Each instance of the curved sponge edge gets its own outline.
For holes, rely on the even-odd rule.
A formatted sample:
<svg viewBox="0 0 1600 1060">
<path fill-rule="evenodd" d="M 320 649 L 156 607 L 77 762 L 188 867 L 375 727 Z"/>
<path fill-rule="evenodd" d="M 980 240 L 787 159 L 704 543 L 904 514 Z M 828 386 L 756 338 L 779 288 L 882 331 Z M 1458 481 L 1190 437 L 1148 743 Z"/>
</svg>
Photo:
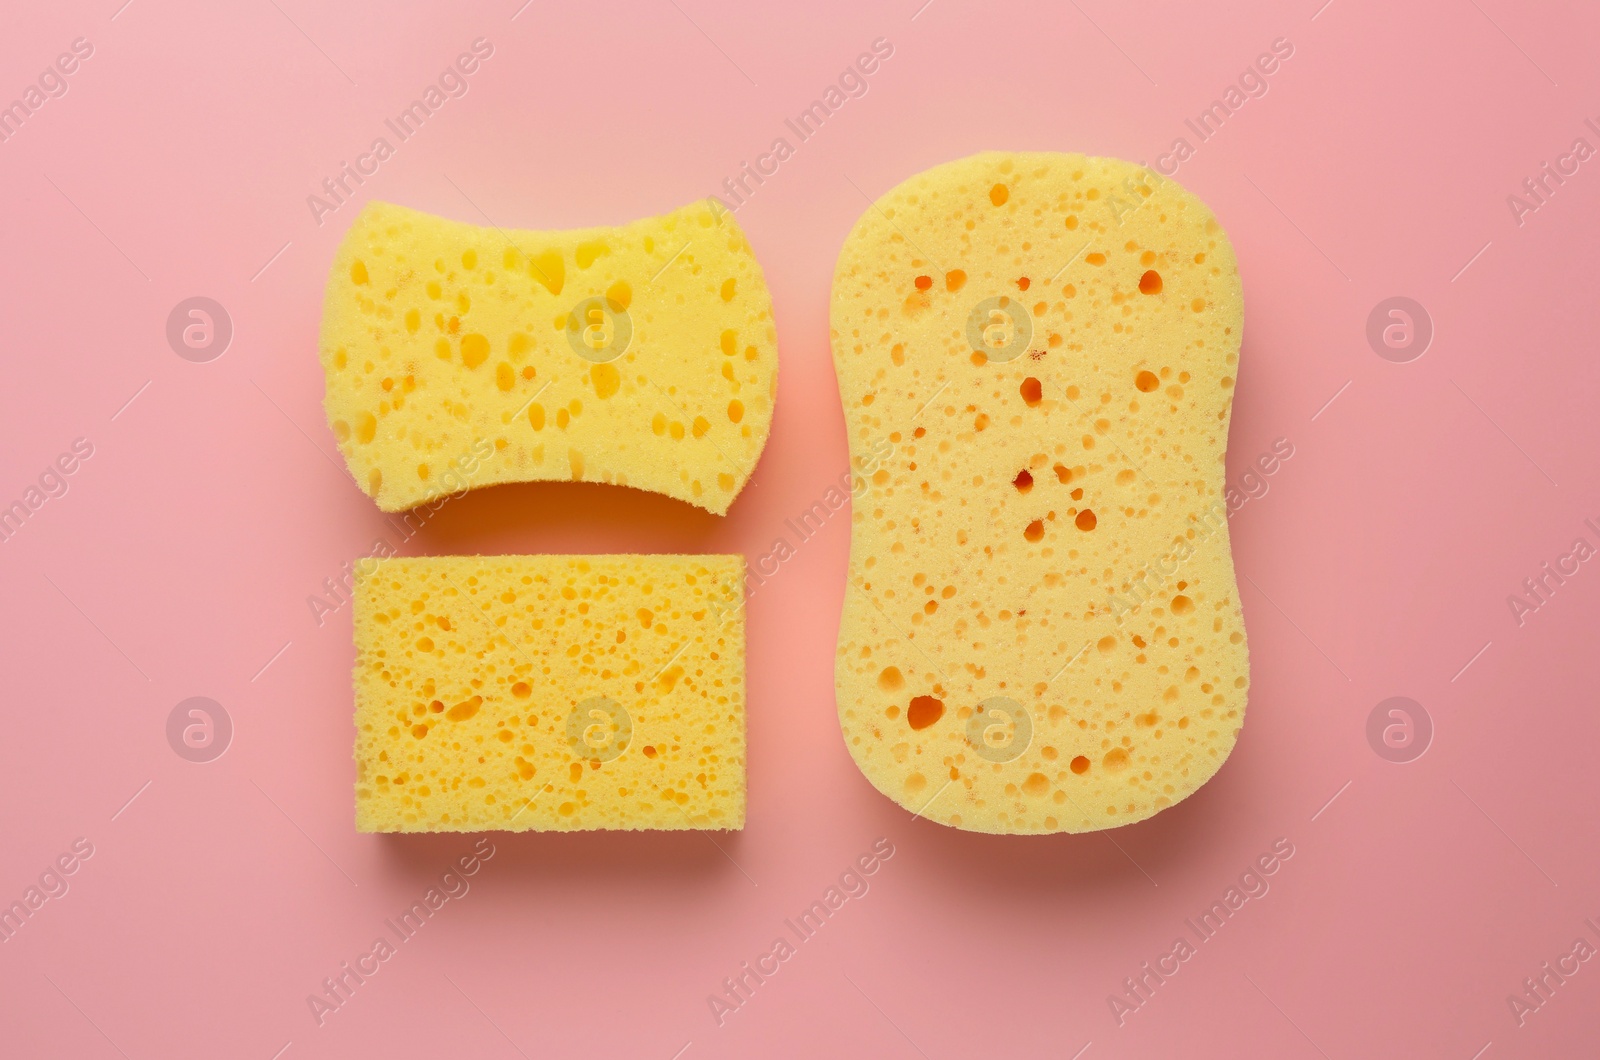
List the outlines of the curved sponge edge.
<svg viewBox="0 0 1600 1060">
<path fill-rule="evenodd" d="M 326 291 L 319 350 L 326 377 L 325 413 L 356 483 L 386 511 L 398 511 L 475 486 L 541 480 L 604 482 L 656 491 L 724 515 L 756 465 L 769 431 L 776 385 L 776 335 L 763 274 L 731 212 L 698 202 L 665 215 L 611 228 L 547 232 L 471 226 L 380 201 L 365 206 L 336 252 Z"/>
<path fill-rule="evenodd" d="M 740 829 L 745 819 L 745 710 L 742 557 L 735 555 L 401 557 L 359 563 L 355 588 L 356 822 L 361 832 L 632 829 Z"/>
<path fill-rule="evenodd" d="M 864 480 L 853 501 L 851 557 L 836 660 L 838 709 L 846 743 L 865 776 L 889 797 L 930 820 L 990 833 L 1081 832 L 1145 819 L 1191 794 L 1216 772 L 1233 748 L 1245 711 L 1249 663 L 1222 499 L 1226 441 L 1242 328 L 1242 296 L 1232 247 L 1206 205 L 1180 186 L 1130 162 L 1071 154 L 987 153 L 935 167 L 893 188 L 864 213 L 842 248 L 835 273 L 831 312 L 832 344 L 855 470 Z"/>
</svg>

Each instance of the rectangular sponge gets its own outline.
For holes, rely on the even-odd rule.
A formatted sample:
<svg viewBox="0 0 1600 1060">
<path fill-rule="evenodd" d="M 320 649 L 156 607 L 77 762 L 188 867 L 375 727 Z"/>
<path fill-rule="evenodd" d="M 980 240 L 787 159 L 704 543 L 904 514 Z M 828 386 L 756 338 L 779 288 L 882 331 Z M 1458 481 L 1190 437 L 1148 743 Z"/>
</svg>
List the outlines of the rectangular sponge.
<svg viewBox="0 0 1600 1060">
<path fill-rule="evenodd" d="M 745 818 L 743 558 L 734 554 L 397 558 L 363 561 L 355 585 L 356 821 L 361 832 L 638 829 L 740 829 Z"/>
</svg>

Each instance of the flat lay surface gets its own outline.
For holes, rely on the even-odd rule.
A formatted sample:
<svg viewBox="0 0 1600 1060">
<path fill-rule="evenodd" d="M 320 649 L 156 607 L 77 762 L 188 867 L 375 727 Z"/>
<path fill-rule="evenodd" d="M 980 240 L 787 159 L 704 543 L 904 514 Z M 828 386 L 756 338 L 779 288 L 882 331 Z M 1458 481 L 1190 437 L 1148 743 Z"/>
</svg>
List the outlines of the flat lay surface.
<svg viewBox="0 0 1600 1060">
<path fill-rule="evenodd" d="M 1600 14 L 1572 4 L 1322 2 L 981 4 L 943 0 L 780 7 L 690 0 L 569 8 L 520 0 L 420 7 L 110 2 L 19 8 L 0 37 L 0 187 L 6 206 L 0 311 L 7 352 L 0 396 L 0 564 L 7 694 L 0 779 L 0 1053 L 30 1057 L 928 1057 L 1577 1057 L 1591 1055 L 1600 994 L 1594 638 L 1600 614 L 1595 238 L 1600 219 Z M 1199 792 L 1134 826 L 1081 835 L 985 836 L 913 817 L 860 774 L 840 732 L 833 673 L 849 551 L 852 475 L 829 337 L 831 279 L 845 237 L 874 200 L 915 172 L 989 149 L 1079 152 L 1143 162 L 1204 200 L 1233 243 L 1245 307 L 1225 474 L 1232 551 L 1249 645 L 1249 706 L 1232 756 Z M 318 337 L 330 264 L 353 219 L 373 199 L 507 232 L 622 225 L 714 195 L 736 216 L 771 290 L 779 379 L 767 449 L 724 518 L 662 495 L 585 482 L 500 485 L 459 496 L 408 521 L 385 515 L 350 477 L 324 412 Z M 607 553 L 744 555 L 748 795 L 744 831 L 359 835 L 355 818 L 352 565 L 361 557 Z"/>
</svg>

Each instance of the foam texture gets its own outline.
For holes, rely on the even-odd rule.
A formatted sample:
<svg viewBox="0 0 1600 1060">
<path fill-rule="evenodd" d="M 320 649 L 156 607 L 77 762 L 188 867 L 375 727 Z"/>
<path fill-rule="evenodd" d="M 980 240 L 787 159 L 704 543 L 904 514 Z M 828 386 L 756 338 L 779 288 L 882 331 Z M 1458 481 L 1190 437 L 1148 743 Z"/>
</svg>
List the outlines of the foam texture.
<svg viewBox="0 0 1600 1060">
<path fill-rule="evenodd" d="M 624 555 L 395 558 L 360 563 L 355 587 L 356 822 L 362 832 L 631 829 L 739 829 L 745 818 L 744 641 L 741 556 Z"/>
<path fill-rule="evenodd" d="M 846 743 L 865 776 L 886 795 L 924 817 L 967 830 L 998 833 L 1080 832 L 1140 821 L 1188 796 L 1216 772 L 1234 745 L 1245 711 L 1249 665 L 1223 501 L 1225 449 L 1242 326 L 1242 296 L 1232 247 L 1207 206 L 1175 183 L 1128 162 L 1069 154 L 989 152 L 933 168 L 897 186 L 864 212 L 843 247 L 835 274 L 831 314 L 833 349 L 858 487 L 853 505 L 851 553 L 836 665 L 838 707 Z"/>
<path fill-rule="evenodd" d="M 335 255 L 326 291 L 320 346 L 328 420 L 355 481 L 386 511 L 398 511 L 471 487 L 536 480 L 607 482 L 660 492 L 723 515 L 752 472 L 768 435 L 776 384 L 776 341 L 769 297 L 760 268 L 731 213 L 705 202 L 619 227 L 553 232 L 505 230 L 462 223 L 375 201 L 362 210 Z"/>
</svg>

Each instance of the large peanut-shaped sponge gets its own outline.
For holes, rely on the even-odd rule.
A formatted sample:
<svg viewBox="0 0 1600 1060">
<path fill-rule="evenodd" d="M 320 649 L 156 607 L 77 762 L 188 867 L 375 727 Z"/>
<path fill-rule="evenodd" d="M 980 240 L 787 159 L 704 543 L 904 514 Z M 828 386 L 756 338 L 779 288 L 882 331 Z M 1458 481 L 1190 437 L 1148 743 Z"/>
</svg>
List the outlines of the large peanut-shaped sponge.
<svg viewBox="0 0 1600 1060">
<path fill-rule="evenodd" d="M 619 227 L 541 232 L 464 224 L 375 201 L 363 208 L 336 254 L 327 286 L 321 341 L 328 419 L 354 479 L 385 511 L 397 511 L 472 487 L 535 480 L 606 482 L 660 492 L 723 515 L 749 477 L 767 439 L 776 385 L 776 342 L 770 302 L 762 272 L 732 214 L 709 201 Z"/>
<path fill-rule="evenodd" d="M 898 185 L 865 211 L 844 245 L 835 273 L 831 312 L 832 344 L 858 485 L 836 671 L 838 706 L 846 744 L 866 777 L 890 798 L 926 818 L 963 829 L 996 833 L 1082 832 L 1139 821 L 1187 797 L 1214 775 L 1234 745 L 1245 711 L 1248 659 L 1223 499 L 1225 450 L 1242 327 L 1241 290 L 1232 247 L 1208 207 L 1176 183 L 1129 162 L 1072 154 L 996 152 L 937 166 Z"/>
</svg>

